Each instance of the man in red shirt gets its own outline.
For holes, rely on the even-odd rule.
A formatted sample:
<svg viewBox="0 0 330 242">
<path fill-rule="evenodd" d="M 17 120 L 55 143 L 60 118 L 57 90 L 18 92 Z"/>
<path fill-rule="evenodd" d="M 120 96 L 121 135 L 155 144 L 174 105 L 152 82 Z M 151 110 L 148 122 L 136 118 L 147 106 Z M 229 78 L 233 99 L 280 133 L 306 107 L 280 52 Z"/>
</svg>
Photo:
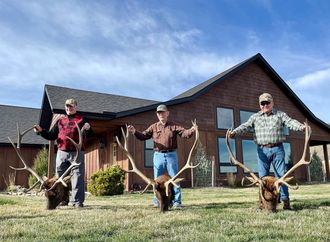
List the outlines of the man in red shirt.
<svg viewBox="0 0 330 242">
<path fill-rule="evenodd" d="M 58 149 L 56 159 L 56 172 L 58 176 L 61 176 L 71 164 L 76 154 L 76 148 L 67 137 L 69 137 L 77 143 L 79 142 L 79 134 L 75 124 L 76 122 L 81 129 L 84 128 L 87 136 L 91 135 L 92 131 L 90 125 L 85 117 L 77 114 L 77 102 L 73 99 L 68 99 L 65 103 L 65 110 L 67 115 L 62 115 L 55 125 L 48 131 L 37 125 L 35 125 L 34 131 L 47 140 L 56 140 Z M 77 159 L 77 163 L 80 163 L 79 167 L 72 169 L 71 186 L 72 184 L 72 204 L 77 208 L 82 208 L 85 198 L 85 185 L 84 178 L 85 174 L 84 155 L 84 144 L 87 140 L 83 137 L 83 142 L 82 149 Z M 61 205 L 67 205 L 69 201 L 68 201 Z"/>
</svg>

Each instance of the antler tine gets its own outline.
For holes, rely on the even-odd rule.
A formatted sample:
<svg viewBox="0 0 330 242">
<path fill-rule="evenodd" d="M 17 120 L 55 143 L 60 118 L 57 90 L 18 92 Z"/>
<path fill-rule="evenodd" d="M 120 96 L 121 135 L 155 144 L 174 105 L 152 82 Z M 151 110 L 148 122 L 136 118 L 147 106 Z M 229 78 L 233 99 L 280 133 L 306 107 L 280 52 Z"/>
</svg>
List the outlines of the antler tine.
<svg viewBox="0 0 330 242">
<path fill-rule="evenodd" d="M 72 142 L 76 149 L 76 153 L 74 158 L 70 165 L 67 169 L 55 182 L 52 186 L 52 187 L 48 189 L 48 191 L 51 190 L 60 182 L 64 185 L 63 186 L 67 187 L 67 185 L 65 181 L 63 179 L 70 173 L 73 168 L 77 167 L 82 163 L 77 163 L 77 160 L 81 152 L 82 144 L 82 135 L 85 130 L 84 127 L 81 130 L 79 127 L 77 123 L 75 123 L 77 130 L 78 130 L 79 140 L 78 144 L 72 139 L 70 137 L 66 136 L 66 138 L 70 140 Z"/>
<path fill-rule="evenodd" d="M 20 148 L 21 142 L 24 135 L 28 132 L 34 128 L 34 126 L 31 127 L 25 130 L 21 133 L 20 130 L 19 125 L 20 124 L 16 123 L 17 127 L 17 148 Z"/>
<path fill-rule="evenodd" d="M 128 158 L 132 167 L 132 169 L 125 172 L 132 173 L 134 173 L 138 175 L 141 179 L 147 183 L 147 184 L 145 188 L 141 194 L 142 194 L 147 190 L 149 186 L 152 186 L 153 187 L 153 191 L 155 194 L 155 182 L 154 180 L 147 177 L 136 167 L 135 162 L 132 156 L 128 150 L 128 142 L 129 134 L 127 126 L 127 123 L 126 126 L 126 133 L 122 127 L 121 129 L 124 140 L 124 144 L 123 146 L 119 139 L 117 135 L 116 138 L 116 140 L 119 146 L 124 152 Z"/>
<path fill-rule="evenodd" d="M 307 120 L 304 122 L 305 126 L 305 140 L 303 153 L 301 159 L 292 167 L 279 179 L 276 181 L 275 185 L 278 191 L 281 183 L 284 184 L 293 189 L 297 189 L 298 188 L 298 184 L 297 183 L 294 187 L 290 185 L 285 181 L 291 173 L 299 167 L 303 165 L 309 165 L 311 161 L 311 159 L 307 159 L 307 150 L 311 134 L 311 128 L 308 124 Z"/>
<path fill-rule="evenodd" d="M 20 149 L 19 144 L 17 148 L 16 146 L 10 138 L 9 136 L 8 138 L 9 140 L 16 152 L 18 156 L 22 163 L 23 163 L 24 167 L 20 168 L 16 168 L 11 166 L 8 166 L 12 169 L 17 170 L 26 170 L 30 172 L 31 174 L 37 178 L 37 182 L 33 185 L 33 187 L 28 190 L 28 191 L 35 187 L 40 181 L 40 188 L 41 188 L 44 182 L 44 181 L 32 168 L 28 166 L 23 157 L 20 151 Z M 21 139 L 23 135 L 18 137 L 20 138 Z M 20 142 L 21 141 L 18 141 L 18 145 Z M 26 133 L 25 131 L 24 135 Z M 29 130 L 31 130 L 30 128 Z"/>
<path fill-rule="evenodd" d="M 190 162 L 192 155 L 193 152 L 198 142 L 199 138 L 199 133 L 196 119 L 193 121 L 191 121 L 193 126 L 195 130 L 195 140 L 190 150 L 186 163 L 182 169 L 175 175 L 169 180 L 166 182 L 165 183 L 166 190 L 166 194 L 168 197 L 169 185 L 170 184 L 172 184 L 177 187 L 179 186 L 175 183 L 177 183 L 183 180 L 183 178 L 177 178 L 183 171 L 190 168 L 193 169 L 200 165 L 200 161 L 199 163 L 195 165 L 191 165 Z"/>
</svg>

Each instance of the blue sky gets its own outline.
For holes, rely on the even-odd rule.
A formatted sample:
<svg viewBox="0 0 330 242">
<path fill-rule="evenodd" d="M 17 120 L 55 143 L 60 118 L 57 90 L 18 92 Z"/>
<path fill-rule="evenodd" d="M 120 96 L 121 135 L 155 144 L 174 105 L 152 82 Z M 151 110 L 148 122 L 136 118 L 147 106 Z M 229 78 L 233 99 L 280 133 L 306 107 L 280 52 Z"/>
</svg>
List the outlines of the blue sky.
<svg viewBox="0 0 330 242">
<path fill-rule="evenodd" d="M 165 101 L 175 96 L 254 55 L 260 53 L 314 114 L 325 122 L 330 123 L 329 105 L 330 101 L 330 1 L 326 0 L 184 0 L 96 0 L 92 1 L 54 0 L 27 1 L 15 0 L 0 0 L 0 104 L 40 108 L 44 85 L 48 84 L 155 100 Z"/>
</svg>

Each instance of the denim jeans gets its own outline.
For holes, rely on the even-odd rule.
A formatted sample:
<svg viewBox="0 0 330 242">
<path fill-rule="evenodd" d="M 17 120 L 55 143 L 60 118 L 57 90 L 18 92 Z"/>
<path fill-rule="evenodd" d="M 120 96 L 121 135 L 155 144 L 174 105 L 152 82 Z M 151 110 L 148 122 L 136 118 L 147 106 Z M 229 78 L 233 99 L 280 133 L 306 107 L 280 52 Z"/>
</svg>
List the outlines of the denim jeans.
<svg viewBox="0 0 330 242">
<path fill-rule="evenodd" d="M 155 152 L 154 151 L 153 161 L 154 167 L 154 179 L 155 179 L 159 176 L 164 174 L 166 169 L 169 176 L 172 177 L 177 174 L 178 170 L 178 162 L 176 150 L 172 152 L 165 153 Z M 180 187 L 175 187 L 174 185 L 174 199 L 171 204 L 180 204 L 181 206 L 181 191 Z M 153 201 L 154 205 L 157 205 L 158 203 L 156 196 L 154 196 Z"/>
<path fill-rule="evenodd" d="M 79 167 L 72 169 L 71 185 L 72 189 L 71 194 L 72 198 L 71 202 L 75 205 L 76 204 L 83 204 L 85 199 L 85 185 L 84 178 L 85 174 L 84 153 L 85 152 L 81 152 L 77 160 L 77 163 L 80 163 Z M 75 156 L 76 152 L 68 152 L 60 150 L 57 151 L 56 164 L 56 172 L 57 176 L 61 176 L 67 169 L 71 164 Z"/>
<path fill-rule="evenodd" d="M 277 178 L 279 178 L 283 176 L 285 172 L 285 153 L 284 149 L 283 144 L 278 145 L 280 146 L 272 147 L 273 148 L 261 147 L 259 145 L 257 149 L 258 161 L 259 177 L 261 178 L 269 175 L 270 166 L 272 163 L 276 179 Z M 280 189 L 280 197 L 281 201 L 289 199 L 289 196 L 288 187 L 284 185 L 282 185 Z"/>
</svg>

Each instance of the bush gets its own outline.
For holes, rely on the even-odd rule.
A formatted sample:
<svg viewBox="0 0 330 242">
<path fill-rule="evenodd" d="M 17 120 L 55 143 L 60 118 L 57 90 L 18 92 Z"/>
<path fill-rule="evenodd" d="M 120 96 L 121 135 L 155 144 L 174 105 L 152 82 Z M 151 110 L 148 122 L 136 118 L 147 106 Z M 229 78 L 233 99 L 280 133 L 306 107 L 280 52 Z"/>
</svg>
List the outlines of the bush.
<svg viewBox="0 0 330 242">
<path fill-rule="evenodd" d="M 317 152 L 313 151 L 315 152 L 312 154 L 310 166 L 310 172 L 311 180 L 314 181 L 323 181 L 323 166 L 321 158 L 318 156 Z"/>
<path fill-rule="evenodd" d="M 123 194 L 124 190 L 124 183 L 125 175 L 124 171 L 122 171 L 118 165 L 117 165 L 106 169 L 106 170 L 97 172 L 92 175 L 87 187 L 88 187 L 88 191 L 92 194 L 96 196 L 115 195 Z"/>
<path fill-rule="evenodd" d="M 39 176 L 47 176 L 48 170 L 48 149 L 45 148 L 47 147 L 43 147 L 43 149 L 38 152 L 34 160 L 34 162 L 32 168 Z M 28 181 L 29 187 L 30 187 L 37 182 L 37 178 L 32 175 L 30 175 L 29 178 L 29 183 Z"/>
<path fill-rule="evenodd" d="M 195 160 L 194 164 L 200 163 L 198 167 L 194 168 L 193 172 L 194 176 L 194 186 L 198 187 L 204 187 L 211 186 L 212 184 L 212 162 L 209 158 L 208 160 L 204 147 L 199 146 L 197 149 Z"/>
</svg>

